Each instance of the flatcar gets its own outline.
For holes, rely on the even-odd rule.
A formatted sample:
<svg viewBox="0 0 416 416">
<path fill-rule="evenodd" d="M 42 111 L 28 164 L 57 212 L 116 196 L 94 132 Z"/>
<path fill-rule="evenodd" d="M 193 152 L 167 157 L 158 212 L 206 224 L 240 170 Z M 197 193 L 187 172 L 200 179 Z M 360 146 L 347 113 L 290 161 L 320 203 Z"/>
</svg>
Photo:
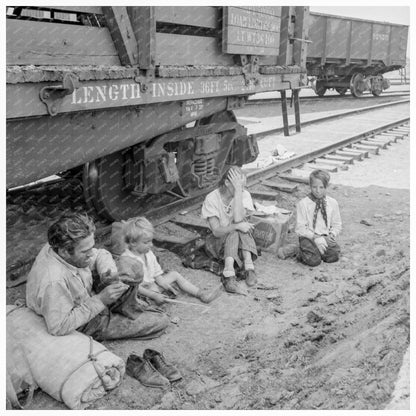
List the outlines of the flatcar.
<svg viewBox="0 0 416 416">
<path fill-rule="evenodd" d="M 307 55 L 307 75 L 314 80 L 313 87 L 317 95 L 323 96 L 328 89 L 335 89 L 340 95 L 344 95 L 349 89 L 354 97 L 361 97 L 365 91 L 370 91 L 374 96 L 378 96 L 390 86 L 389 80 L 383 77 L 384 73 L 400 69 L 406 66 L 406 54 L 408 34 L 408 26 L 396 24 L 344 17 L 318 13 L 310 13 L 308 22 L 309 36 Z"/>
<path fill-rule="evenodd" d="M 82 175 L 84 194 L 88 203 L 98 214 L 111 220 L 131 217 L 170 201 L 205 192 L 216 185 L 227 164 L 246 164 L 256 158 L 258 151 L 255 140 L 236 119 L 232 109 L 242 107 L 250 94 L 266 91 L 293 91 L 296 97 L 300 88 L 307 85 L 306 67 L 307 7 L 224 7 L 152 6 L 130 7 L 62 6 L 30 7 L 6 7 L 6 38 L 7 42 L 6 75 L 6 112 L 7 188 L 11 189 L 54 174 Z"/>
</svg>

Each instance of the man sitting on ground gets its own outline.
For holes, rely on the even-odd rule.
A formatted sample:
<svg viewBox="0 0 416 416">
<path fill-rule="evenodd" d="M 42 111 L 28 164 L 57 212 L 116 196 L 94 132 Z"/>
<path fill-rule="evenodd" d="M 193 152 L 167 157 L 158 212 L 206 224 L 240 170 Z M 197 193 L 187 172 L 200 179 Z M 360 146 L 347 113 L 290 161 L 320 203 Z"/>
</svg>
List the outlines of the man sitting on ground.
<svg viewBox="0 0 416 416">
<path fill-rule="evenodd" d="M 98 341 L 123 338 L 150 339 L 161 335 L 169 323 L 168 317 L 158 311 L 143 311 L 134 319 L 130 319 L 120 314 L 112 312 L 108 307 L 123 295 L 129 286 L 119 281 L 107 286 L 96 295 L 92 289 L 92 271 L 96 270 L 100 276 L 117 276 L 117 266 L 108 250 L 94 248 L 95 242 L 94 237 L 95 227 L 93 222 L 86 214 L 72 213 L 63 216 L 48 229 L 48 241 L 37 256 L 27 279 L 26 298 L 27 306 L 45 319 L 48 332 L 53 335 L 65 335 L 77 330 L 93 337 Z"/>
</svg>

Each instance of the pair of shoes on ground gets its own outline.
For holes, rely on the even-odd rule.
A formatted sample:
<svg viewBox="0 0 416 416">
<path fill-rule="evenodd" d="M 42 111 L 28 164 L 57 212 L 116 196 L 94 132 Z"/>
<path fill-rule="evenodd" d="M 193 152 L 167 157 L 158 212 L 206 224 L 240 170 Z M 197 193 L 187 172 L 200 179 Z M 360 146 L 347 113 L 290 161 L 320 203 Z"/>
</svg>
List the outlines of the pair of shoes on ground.
<svg viewBox="0 0 416 416">
<path fill-rule="evenodd" d="M 242 287 L 241 284 L 237 281 L 236 276 L 228 276 L 230 277 L 221 276 L 221 281 L 223 285 L 225 290 L 229 293 L 242 294 L 246 296 L 247 292 L 246 288 Z M 257 276 L 254 270 L 249 270 L 244 272 L 244 278 L 247 286 L 252 287 L 257 283 Z"/>
<path fill-rule="evenodd" d="M 181 379 L 182 376 L 178 369 L 172 365 L 167 363 L 163 355 L 156 350 L 146 349 L 143 354 L 143 357 L 133 353 L 127 358 L 126 371 L 129 376 L 135 378 L 143 384 L 148 387 L 165 388 L 170 386 L 170 383 Z"/>
</svg>

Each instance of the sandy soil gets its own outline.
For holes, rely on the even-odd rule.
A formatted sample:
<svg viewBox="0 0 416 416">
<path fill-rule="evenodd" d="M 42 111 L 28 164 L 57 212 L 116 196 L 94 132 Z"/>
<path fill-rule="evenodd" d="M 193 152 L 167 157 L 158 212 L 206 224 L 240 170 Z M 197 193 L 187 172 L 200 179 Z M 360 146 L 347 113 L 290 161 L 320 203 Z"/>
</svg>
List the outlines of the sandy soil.
<svg viewBox="0 0 416 416">
<path fill-rule="evenodd" d="M 271 253 L 264 253 L 255 264 L 261 288 L 249 289 L 247 297 L 223 293 L 208 309 L 193 306 L 171 305 L 166 309 L 173 322 L 161 338 L 149 341 L 125 341 L 105 342 L 106 346 L 125 360 L 132 351 L 140 354 L 147 348 L 158 349 L 182 371 L 183 379 L 166 391 L 144 387 L 136 380 L 126 376 L 121 386 L 93 404 L 91 409 L 382 409 L 389 405 L 403 358 L 409 344 L 409 284 L 410 271 L 409 236 L 410 200 L 401 168 L 409 145 L 407 140 L 354 167 L 346 174 L 336 174 L 328 192 L 339 201 L 344 227 L 340 240 L 342 255 L 340 262 L 311 268 L 301 265 L 293 259 L 281 260 Z M 211 273 L 183 268 L 180 257 L 169 251 L 160 251 L 163 264 L 182 273 L 185 277 L 202 287 L 215 287 L 220 279 Z M 63 405 L 38 391 L 30 409 L 64 409 Z M 301 185 L 295 194 L 282 194 L 277 205 L 293 210 L 295 202 L 307 192 L 306 185 Z M 24 285 L 8 293 L 8 302 L 23 294 Z M 292 225 L 287 241 L 296 241 Z M 183 295 L 182 300 L 196 301 Z M 374 162 L 379 168 L 368 168 Z"/>
</svg>

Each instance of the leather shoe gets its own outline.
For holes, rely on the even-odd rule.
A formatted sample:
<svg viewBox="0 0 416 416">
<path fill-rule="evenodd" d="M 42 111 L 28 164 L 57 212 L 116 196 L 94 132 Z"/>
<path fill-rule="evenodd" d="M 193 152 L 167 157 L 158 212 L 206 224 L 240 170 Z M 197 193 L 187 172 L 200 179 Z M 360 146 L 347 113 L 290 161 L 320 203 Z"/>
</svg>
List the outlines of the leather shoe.
<svg viewBox="0 0 416 416">
<path fill-rule="evenodd" d="M 156 370 L 152 364 L 146 359 L 139 356 L 135 354 L 131 354 L 127 359 L 126 368 L 126 373 L 130 376 L 137 379 L 139 381 L 144 385 L 149 387 L 164 388 L 171 386 L 169 380 Z"/>
<path fill-rule="evenodd" d="M 204 303 L 209 303 L 216 299 L 221 293 L 222 285 L 221 285 L 216 288 L 215 288 L 210 292 L 209 292 L 206 290 L 200 290 L 197 297 L 198 297 L 199 300 Z"/>
<path fill-rule="evenodd" d="M 229 277 L 221 276 L 221 281 L 223 285 L 226 292 L 231 293 L 245 295 L 247 295 L 247 290 L 240 285 L 235 276 L 231 276 Z"/>
<path fill-rule="evenodd" d="M 254 270 L 247 270 L 246 273 L 246 282 L 247 286 L 254 286 L 257 282 L 257 276 Z"/>
<path fill-rule="evenodd" d="M 178 369 L 172 365 L 167 363 L 163 355 L 159 352 L 155 350 L 150 349 L 146 349 L 143 355 L 144 359 L 151 363 L 154 368 L 165 378 L 171 382 L 179 380 L 183 377 L 182 376 Z"/>
</svg>

